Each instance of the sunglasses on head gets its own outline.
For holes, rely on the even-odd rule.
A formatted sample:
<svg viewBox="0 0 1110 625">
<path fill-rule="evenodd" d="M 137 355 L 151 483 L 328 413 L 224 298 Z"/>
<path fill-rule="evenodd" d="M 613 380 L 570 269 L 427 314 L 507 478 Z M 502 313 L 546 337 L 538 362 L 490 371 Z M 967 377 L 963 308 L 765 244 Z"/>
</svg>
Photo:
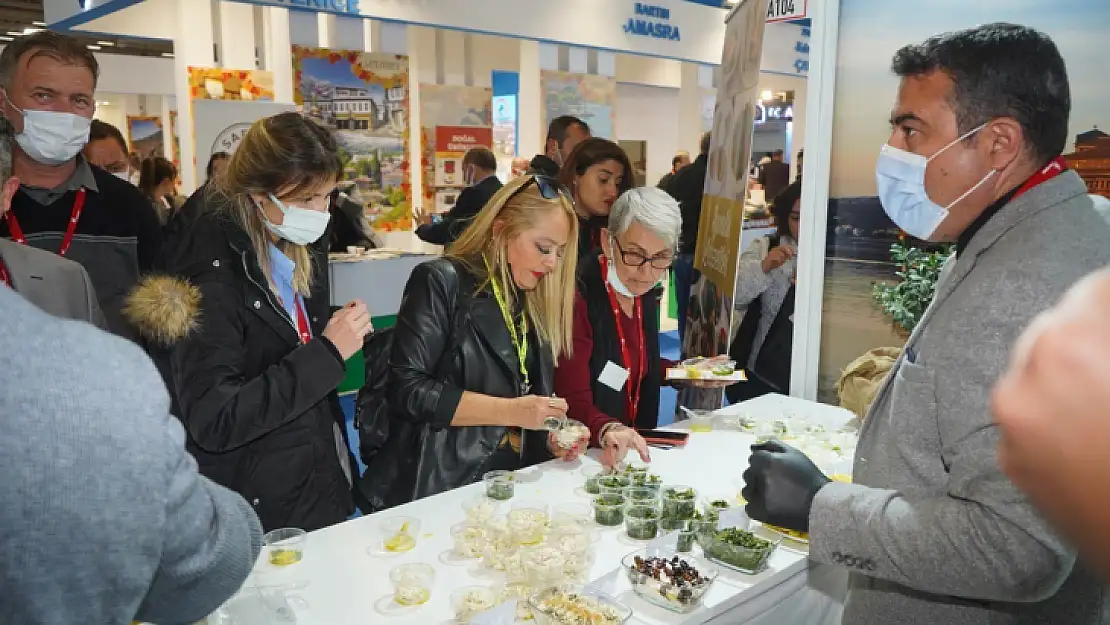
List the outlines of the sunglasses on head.
<svg viewBox="0 0 1110 625">
<path fill-rule="evenodd" d="M 537 187 L 544 200 L 552 200 L 557 199 L 561 195 L 569 201 L 572 201 L 572 196 L 567 188 L 563 185 L 554 177 L 542 174 L 530 174 L 530 180 L 524 184 L 519 188 L 510 196 L 509 200 L 522 192 L 534 183 Z"/>
</svg>

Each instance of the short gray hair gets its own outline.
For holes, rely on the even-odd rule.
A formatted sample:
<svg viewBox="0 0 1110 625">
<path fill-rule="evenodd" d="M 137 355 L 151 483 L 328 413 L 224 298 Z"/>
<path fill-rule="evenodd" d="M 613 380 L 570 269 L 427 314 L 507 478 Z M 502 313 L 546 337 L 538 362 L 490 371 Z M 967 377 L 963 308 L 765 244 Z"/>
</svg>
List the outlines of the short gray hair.
<svg viewBox="0 0 1110 625">
<path fill-rule="evenodd" d="M 679 203 L 666 192 L 655 187 L 638 187 L 623 193 L 614 204 L 609 215 L 609 229 L 614 236 L 618 236 L 626 232 L 635 221 L 662 239 L 671 250 L 677 249 L 682 227 L 682 217 Z"/>
<path fill-rule="evenodd" d="M 13 155 L 14 137 L 15 133 L 13 128 L 6 118 L 0 117 L 0 185 L 3 185 L 12 176 L 13 170 Z"/>
</svg>

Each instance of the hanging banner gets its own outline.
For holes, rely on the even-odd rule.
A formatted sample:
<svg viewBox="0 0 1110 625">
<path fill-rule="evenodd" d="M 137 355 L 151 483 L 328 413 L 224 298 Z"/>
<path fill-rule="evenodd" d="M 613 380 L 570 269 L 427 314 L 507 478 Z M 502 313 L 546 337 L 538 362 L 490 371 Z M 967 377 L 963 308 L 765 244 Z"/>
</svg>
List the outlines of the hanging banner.
<svg viewBox="0 0 1110 625">
<path fill-rule="evenodd" d="M 727 23 L 721 84 L 717 94 L 707 172 L 694 263 L 702 275 L 692 288 L 685 328 L 683 353 L 686 357 L 711 356 L 728 352 L 731 334 L 733 301 L 742 233 L 743 219 L 757 100 L 759 96 L 759 75 L 768 0 L 745 0 L 730 13 Z M 719 392 L 687 389 L 678 403 L 691 407 L 715 407 L 722 400 Z M 738 367 L 746 367 L 746 363 L 738 363 Z"/>
<path fill-rule="evenodd" d="M 127 139 L 130 151 L 138 154 L 141 158 L 164 157 L 164 146 L 162 122 L 161 117 L 147 116 L 134 116 L 128 115 L 126 119 L 127 123 Z"/>
<path fill-rule="evenodd" d="M 375 229 L 388 232 L 412 229 L 412 194 L 407 157 L 409 108 L 408 56 L 303 47 L 294 45 L 292 49 L 294 72 L 294 101 L 301 106 L 302 113 L 330 130 L 339 145 L 339 154 L 344 166 L 343 180 L 351 185 L 347 196 L 363 205 L 366 217 Z"/>
<path fill-rule="evenodd" d="M 589 125 L 593 136 L 615 140 L 616 78 L 606 76 L 582 74 L 548 70 L 543 70 L 541 74 L 541 89 L 544 99 L 544 115 L 541 136 L 546 136 L 546 130 L 551 120 L 564 115 L 572 115 L 581 119 Z"/>
</svg>

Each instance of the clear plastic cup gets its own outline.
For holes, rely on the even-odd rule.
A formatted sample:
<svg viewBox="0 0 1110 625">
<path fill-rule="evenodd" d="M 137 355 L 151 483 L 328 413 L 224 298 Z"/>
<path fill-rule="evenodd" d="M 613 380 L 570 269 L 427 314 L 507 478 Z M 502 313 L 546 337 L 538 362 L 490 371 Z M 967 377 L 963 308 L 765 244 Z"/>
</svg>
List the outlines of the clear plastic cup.
<svg viewBox="0 0 1110 625">
<path fill-rule="evenodd" d="M 498 507 L 497 502 L 483 495 L 479 495 L 462 503 L 462 506 L 468 523 L 475 526 L 479 526 L 488 522 L 497 512 Z"/>
<path fill-rule="evenodd" d="M 466 559 L 476 559 L 481 557 L 486 541 L 487 532 L 483 528 L 460 522 L 451 528 L 451 533 L 453 541 L 453 551 L 458 557 Z"/>
<path fill-rule="evenodd" d="M 595 522 L 599 525 L 610 527 L 615 527 L 624 523 L 624 509 L 627 501 L 623 495 L 617 492 L 608 492 L 593 498 L 594 518 Z"/>
<path fill-rule="evenodd" d="M 264 536 L 264 545 L 267 552 L 267 560 L 271 565 L 281 567 L 292 565 L 302 560 L 307 542 L 307 533 L 303 530 L 296 528 L 282 528 L 271 531 Z"/>
<path fill-rule="evenodd" d="M 513 505 L 508 517 L 509 525 L 518 543 L 525 545 L 533 545 L 542 541 L 546 532 L 549 520 L 547 504 L 541 501 L 522 501 Z"/>
<path fill-rule="evenodd" d="M 511 471 L 491 471 L 483 475 L 483 481 L 486 487 L 486 496 L 497 501 L 504 501 L 512 498 L 515 493 L 515 474 Z"/>
<path fill-rule="evenodd" d="M 421 526 L 421 521 L 417 517 L 399 516 L 385 519 L 378 523 L 378 531 L 379 549 L 386 553 L 404 553 L 413 549 L 416 545 Z"/>
<path fill-rule="evenodd" d="M 393 568 L 390 573 L 390 579 L 394 587 L 393 599 L 396 603 L 403 606 L 415 606 L 424 604 L 430 599 L 435 577 L 434 568 L 429 565 L 417 563 L 401 565 Z"/>
<path fill-rule="evenodd" d="M 551 513 L 550 524 L 553 530 L 561 527 L 565 525 L 574 525 L 588 528 L 592 520 L 592 509 L 588 504 L 578 503 L 563 503 L 554 505 L 551 509 Z"/>
<path fill-rule="evenodd" d="M 451 594 L 451 603 L 457 623 L 469 623 L 473 617 L 494 607 L 500 602 L 497 594 L 492 589 L 481 586 L 468 586 L 457 590 Z"/>
</svg>

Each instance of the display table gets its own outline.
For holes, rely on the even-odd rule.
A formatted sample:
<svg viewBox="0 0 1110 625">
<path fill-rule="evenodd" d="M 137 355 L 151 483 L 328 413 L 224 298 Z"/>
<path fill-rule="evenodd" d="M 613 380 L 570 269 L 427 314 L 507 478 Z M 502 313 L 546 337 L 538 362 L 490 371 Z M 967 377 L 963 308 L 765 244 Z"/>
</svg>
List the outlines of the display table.
<svg viewBox="0 0 1110 625">
<path fill-rule="evenodd" d="M 464 520 L 462 503 L 484 491 L 479 483 L 309 534 L 303 561 L 278 570 L 262 558 L 240 596 L 228 606 L 245 615 L 252 600 L 262 609 L 262 588 L 282 588 L 287 614 L 301 625 L 356 625 L 368 623 L 446 624 L 452 622 L 451 592 L 467 585 L 493 585 L 498 579 L 477 561 L 456 562 L 451 556 L 451 526 Z M 613 574 L 624 555 L 642 549 L 646 543 L 629 539 L 622 528 L 597 528 L 596 559 L 589 579 L 603 581 L 611 595 L 635 611 L 630 622 L 647 625 L 753 623 L 757 624 L 838 624 L 848 575 L 839 569 L 809 564 L 804 551 L 783 544 L 771 557 L 768 569 L 752 577 L 721 567 L 721 575 L 705 597 L 703 608 L 683 616 L 652 605 L 633 594 L 622 571 Z M 686 449 L 652 450 L 652 472 L 662 476 L 665 485 L 692 485 L 703 496 L 736 500 L 753 435 L 717 428 L 711 433 L 692 433 Z M 590 502 L 582 489 L 582 466 L 597 464 L 591 457 L 570 463 L 554 461 L 518 472 L 514 501 L 542 499 L 548 503 Z M 842 409 L 773 394 L 727 408 L 721 413 L 776 418 L 795 416 L 837 427 L 853 416 Z M 401 608 L 392 603 L 389 572 L 395 565 L 426 562 L 437 570 L 431 601 L 417 608 Z M 379 524 L 398 514 L 416 517 L 422 522 L 415 549 L 393 557 L 374 556 L 368 550 Z M 230 623 L 248 625 L 255 620 L 240 615 Z M 283 622 L 272 615 L 268 622 Z"/>
</svg>

